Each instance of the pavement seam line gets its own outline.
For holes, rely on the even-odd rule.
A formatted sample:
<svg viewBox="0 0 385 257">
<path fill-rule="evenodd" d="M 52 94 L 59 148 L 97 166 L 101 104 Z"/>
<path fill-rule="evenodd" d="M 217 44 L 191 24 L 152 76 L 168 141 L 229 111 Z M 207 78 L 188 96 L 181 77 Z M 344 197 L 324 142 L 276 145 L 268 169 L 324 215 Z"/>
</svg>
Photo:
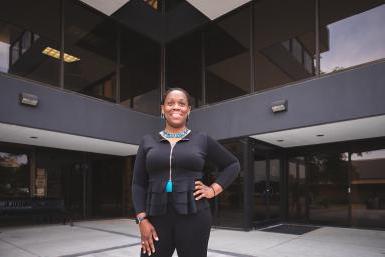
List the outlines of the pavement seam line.
<svg viewBox="0 0 385 257">
<path fill-rule="evenodd" d="M 140 243 L 131 243 L 133 244 L 129 244 L 118 246 L 106 248 L 96 250 L 92 250 L 78 253 L 56 256 L 59 257 L 78 257 L 82 256 L 96 253 L 100 253 L 109 251 L 114 250 L 131 247 L 133 246 L 140 245 Z"/>
<path fill-rule="evenodd" d="M 223 254 L 236 257 L 257 257 L 254 255 L 249 255 L 237 253 L 226 251 L 212 249 L 208 249 L 209 252 L 220 253 L 218 254 Z"/>
<path fill-rule="evenodd" d="M 86 226 L 80 225 L 74 225 L 74 227 L 78 227 L 87 229 L 99 231 L 113 234 L 121 235 L 129 237 L 137 238 L 141 238 L 139 236 L 131 234 L 120 232 L 114 231 L 103 229 Z"/>
<path fill-rule="evenodd" d="M 0 238 L 0 240 L 4 242 L 17 248 L 18 249 L 28 253 L 34 256 L 41 257 L 43 256 L 38 255 L 35 253 L 21 247 L 15 244 L 3 239 L 4 238 Z"/>
</svg>

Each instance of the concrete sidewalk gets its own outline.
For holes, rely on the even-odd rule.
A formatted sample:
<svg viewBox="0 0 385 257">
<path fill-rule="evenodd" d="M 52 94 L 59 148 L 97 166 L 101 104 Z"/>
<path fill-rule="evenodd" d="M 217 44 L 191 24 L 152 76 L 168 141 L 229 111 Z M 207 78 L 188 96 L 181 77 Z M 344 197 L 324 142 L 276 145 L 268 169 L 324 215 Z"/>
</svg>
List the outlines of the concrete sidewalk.
<svg viewBox="0 0 385 257">
<path fill-rule="evenodd" d="M 137 227 L 133 220 L 123 219 L 75 222 L 73 227 L 66 225 L 46 225 L 4 228 L 0 228 L 0 257 L 15 257 L 50 256 L 54 257 L 101 256 L 116 257 L 139 256 L 140 244 Z M 385 231 L 367 230 L 329 227 L 323 227 L 300 236 L 295 235 L 256 231 L 247 232 L 218 229 L 213 229 L 211 233 L 208 257 L 244 257 L 248 256 L 271 257 L 312 257 L 316 256 L 329 257 L 385 257 Z"/>
</svg>

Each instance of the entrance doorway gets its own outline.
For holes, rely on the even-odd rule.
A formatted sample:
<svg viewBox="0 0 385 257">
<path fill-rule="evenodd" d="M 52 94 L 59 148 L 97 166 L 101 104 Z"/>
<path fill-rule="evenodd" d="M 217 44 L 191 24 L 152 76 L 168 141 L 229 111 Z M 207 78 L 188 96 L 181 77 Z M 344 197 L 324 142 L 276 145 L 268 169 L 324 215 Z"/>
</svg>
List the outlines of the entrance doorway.
<svg viewBox="0 0 385 257">
<path fill-rule="evenodd" d="M 309 147 L 301 149 L 302 154 L 292 154 L 288 161 L 288 209 L 287 207 L 289 221 L 342 226 L 377 227 L 385 228 L 385 150 L 376 146 L 377 150 L 369 144 L 360 143 L 364 146 L 351 142 L 347 145 L 335 144 L 331 147 Z"/>
<path fill-rule="evenodd" d="M 253 179 L 253 213 L 252 218 L 254 226 L 261 226 L 278 221 L 281 216 L 281 157 L 277 148 L 268 145 L 264 145 L 254 142 L 253 151 L 253 163 L 252 167 Z"/>
<path fill-rule="evenodd" d="M 351 153 L 350 157 L 351 165 L 351 180 L 350 184 L 351 192 L 351 224 L 354 226 L 377 227 L 385 228 L 385 149 L 380 150 L 366 151 Z"/>
</svg>

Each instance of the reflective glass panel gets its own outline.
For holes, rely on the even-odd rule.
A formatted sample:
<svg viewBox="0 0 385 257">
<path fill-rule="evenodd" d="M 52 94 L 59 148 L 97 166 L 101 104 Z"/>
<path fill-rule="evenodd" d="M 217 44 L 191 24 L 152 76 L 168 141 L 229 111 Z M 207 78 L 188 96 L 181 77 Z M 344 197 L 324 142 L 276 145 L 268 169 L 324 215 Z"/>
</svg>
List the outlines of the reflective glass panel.
<svg viewBox="0 0 385 257">
<path fill-rule="evenodd" d="M 254 90 L 258 91 L 267 89 L 314 76 L 315 72 L 314 67 L 315 41 L 315 4 L 313 0 L 298 0 L 290 1 L 268 0 L 256 1 L 254 5 L 254 41 L 255 54 L 254 58 L 255 64 L 255 79 Z"/>
<path fill-rule="evenodd" d="M 290 219 L 295 220 L 305 220 L 307 211 L 306 200 L 306 169 L 305 162 L 303 157 L 296 157 L 298 158 L 293 158 L 289 160 L 288 165 L 288 214 Z"/>
<path fill-rule="evenodd" d="M 352 170 L 351 191 L 352 213 L 352 225 L 366 226 L 385 227 L 385 150 L 374 150 L 376 151 L 360 152 L 356 152 L 351 155 Z"/>
<path fill-rule="evenodd" d="M 192 108 L 200 106 L 202 103 L 202 32 L 196 32 L 183 37 L 167 45 L 166 50 L 167 55 L 166 66 L 166 80 L 167 78 L 166 88 L 171 87 L 181 87 L 188 91 L 191 97 L 191 103 Z"/>
<path fill-rule="evenodd" d="M 30 197 L 30 180 L 29 159 L 27 154 L 22 153 L 18 153 L 0 152 L 0 178 L 1 176 L 0 185 L 0 198 Z"/>
<path fill-rule="evenodd" d="M 212 198 L 210 203 L 213 214 L 213 224 L 217 226 L 228 227 L 233 227 L 240 228 L 244 226 L 244 192 L 243 184 L 244 185 L 245 166 L 242 162 L 242 157 L 243 153 L 242 148 L 242 143 L 238 140 L 230 140 L 232 141 L 223 142 L 222 145 L 235 155 L 239 159 L 241 166 L 240 174 L 238 176 L 222 193 L 213 199 Z M 205 168 L 205 184 L 210 185 L 219 174 L 219 171 L 215 165 L 208 161 Z"/>
<path fill-rule="evenodd" d="M 265 158 L 257 158 L 254 162 L 254 190 L 253 194 L 254 202 L 254 210 L 253 221 L 259 221 L 267 219 L 267 209 L 268 201 L 266 192 L 267 174 L 267 165 Z"/>
<path fill-rule="evenodd" d="M 13 74 L 33 80 L 50 84 L 50 85 L 57 86 L 59 82 L 59 66 L 60 62 L 56 55 L 48 55 L 45 51 L 47 47 L 54 49 L 59 49 L 60 21 L 60 0 L 42 0 L 30 1 L 14 0 L 10 1 L 6 1 L 2 1 L 0 11 L 0 72 Z"/>
<path fill-rule="evenodd" d="M 328 73 L 333 72 L 364 63 L 380 59 L 385 57 L 385 32 L 384 28 L 385 20 L 385 5 L 383 0 L 352 1 L 346 0 L 340 1 L 320 0 L 320 40 L 321 62 L 321 73 Z"/>
<path fill-rule="evenodd" d="M 65 62 L 64 80 L 65 88 L 71 90 L 112 102 L 114 102 L 116 97 L 116 59 L 117 47 L 116 36 L 117 32 L 115 24 L 102 15 L 77 4 L 71 1 L 64 1 L 65 5 L 64 12 L 65 17 L 64 34 L 64 64 Z"/>
<path fill-rule="evenodd" d="M 133 31 L 122 27 L 121 29 L 120 52 L 120 103 L 123 105 L 138 111 L 154 115 L 160 115 L 160 109 L 160 45 L 154 41 Z"/>
<path fill-rule="evenodd" d="M 280 188 L 280 160 L 278 159 L 270 159 L 269 162 L 269 183 L 268 187 L 269 201 L 269 218 L 279 218 L 281 214 L 280 203 L 281 199 Z"/>
<path fill-rule="evenodd" d="M 207 28 L 205 32 L 205 45 L 206 89 L 206 99 L 207 103 L 212 103 L 239 96 L 250 93 L 250 7 L 246 6 L 220 19 Z"/>
<path fill-rule="evenodd" d="M 307 175 L 308 200 L 309 208 L 309 221 L 317 223 L 323 223 L 341 225 L 346 225 L 349 223 L 348 216 L 349 205 L 347 187 L 348 189 L 348 173 L 349 169 L 348 154 L 343 152 L 338 153 L 328 152 L 330 153 L 318 153 L 307 157 L 306 173 Z"/>
</svg>

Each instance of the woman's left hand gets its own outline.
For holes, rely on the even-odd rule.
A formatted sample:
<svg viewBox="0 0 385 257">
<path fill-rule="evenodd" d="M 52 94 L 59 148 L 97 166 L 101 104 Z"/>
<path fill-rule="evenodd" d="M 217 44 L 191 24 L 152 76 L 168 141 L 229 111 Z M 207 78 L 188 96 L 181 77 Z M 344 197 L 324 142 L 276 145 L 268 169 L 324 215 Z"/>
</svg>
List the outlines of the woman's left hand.
<svg viewBox="0 0 385 257">
<path fill-rule="evenodd" d="M 195 193 L 194 191 L 195 200 L 198 200 L 204 197 L 209 198 L 213 198 L 215 195 L 214 189 L 212 187 L 208 186 L 207 186 L 200 181 L 195 181 Z"/>
</svg>

